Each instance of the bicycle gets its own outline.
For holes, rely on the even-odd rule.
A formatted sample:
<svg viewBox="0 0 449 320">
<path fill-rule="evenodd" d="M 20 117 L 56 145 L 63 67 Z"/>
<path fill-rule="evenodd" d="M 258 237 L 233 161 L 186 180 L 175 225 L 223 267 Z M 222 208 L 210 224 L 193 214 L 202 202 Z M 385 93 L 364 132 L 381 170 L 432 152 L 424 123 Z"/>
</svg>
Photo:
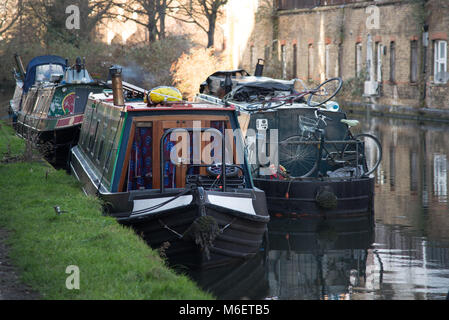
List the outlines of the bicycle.
<svg viewBox="0 0 449 320">
<path fill-rule="evenodd" d="M 298 79 L 306 89 L 300 92 L 295 92 L 288 95 L 277 95 L 273 94 L 273 96 L 263 95 L 252 99 L 257 101 L 241 108 L 245 111 L 251 112 L 258 111 L 263 111 L 278 108 L 286 104 L 301 103 L 306 102 L 309 107 L 319 107 L 333 98 L 340 90 L 342 86 L 342 79 L 338 77 L 326 80 L 314 89 L 307 89 L 303 82 Z M 237 90 L 230 93 L 228 97 L 224 97 L 225 101 L 229 100 L 237 94 L 241 88 L 237 88 Z M 304 99 L 308 95 L 307 101 Z"/>
<path fill-rule="evenodd" d="M 353 136 L 351 132 L 350 128 L 360 123 L 356 120 L 341 119 L 341 122 L 347 126 L 347 134 L 346 138 L 342 140 L 330 141 L 325 139 L 327 122 L 334 120 L 325 116 L 322 111 L 316 109 L 314 118 L 300 117 L 299 122 L 300 134 L 292 136 L 280 142 L 279 147 L 279 151 L 280 163 L 289 168 L 289 172 L 292 178 L 306 178 L 317 172 L 319 176 L 325 176 L 327 172 L 322 172 L 324 164 L 329 168 L 341 168 L 348 167 L 353 168 L 356 176 L 370 176 L 378 167 L 382 158 L 382 148 L 378 139 L 374 136 L 370 134 L 364 133 Z"/>
</svg>

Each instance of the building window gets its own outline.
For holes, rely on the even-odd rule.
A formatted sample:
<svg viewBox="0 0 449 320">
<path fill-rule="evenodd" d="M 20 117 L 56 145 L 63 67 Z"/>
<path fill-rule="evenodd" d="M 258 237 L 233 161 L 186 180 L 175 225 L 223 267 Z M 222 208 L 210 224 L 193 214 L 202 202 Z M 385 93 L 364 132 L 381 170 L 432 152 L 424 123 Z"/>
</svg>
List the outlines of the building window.
<svg viewBox="0 0 449 320">
<path fill-rule="evenodd" d="M 309 44 L 308 49 L 308 80 L 311 81 L 312 79 L 313 60 L 313 48 L 312 44 Z"/>
<path fill-rule="evenodd" d="M 286 47 L 287 46 L 283 45 L 281 47 L 281 55 L 282 73 L 282 78 L 285 79 L 287 78 L 287 68 L 286 63 L 287 65 L 286 56 Z"/>
<path fill-rule="evenodd" d="M 269 60 L 270 56 L 270 46 L 266 46 L 264 52 L 264 58 L 266 64 Z"/>
<path fill-rule="evenodd" d="M 378 42 L 376 42 L 375 45 L 375 50 L 376 54 L 375 61 L 375 81 L 380 82 L 382 82 L 382 56 L 383 46 Z"/>
<path fill-rule="evenodd" d="M 410 60 L 410 82 L 414 83 L 418 81 L 418 44 L 416 40 L 412 40 L 410 44 L 411 45 Z"/>
<path fill-rule="evenodd" d="M 439 40 L 434 42 L 434 82 L 437 83 L 446 83 L 447 80 L 445 74 L 447 71 L 447 41 Z"/>
<path fill-rule="evenodd" d="M 355 61 L 355 65 L 356 77 L 360 76 L 360 74 L 362 70 L 362 45 L 361 43 L 357 43 L 356 46 Z"/>
<path fill-rule="evenodd" d="M 395 56 L 395 42 L 391 42 L 390 45 L 390 82 L 394 83 L 396 81 L 395 66 L 396 61 Z"/>
<path fill-rule="evenodd" d="M 297 78 L 297 43 L 293 44 L 293 57 L 292 62 L 293 60 L 292 69 L 292 78 Z"/>
</svg>

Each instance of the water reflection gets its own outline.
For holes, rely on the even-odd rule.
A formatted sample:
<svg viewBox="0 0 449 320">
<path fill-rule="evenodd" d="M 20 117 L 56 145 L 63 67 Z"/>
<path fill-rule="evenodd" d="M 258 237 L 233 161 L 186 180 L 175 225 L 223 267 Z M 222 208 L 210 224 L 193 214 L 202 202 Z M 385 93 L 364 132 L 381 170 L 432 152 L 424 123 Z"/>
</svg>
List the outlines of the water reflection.
<svg viewBox="0 0 449 320">
<path fill-rule="evenodd" d="M 360 119 L 363 124 L 359 131 L 370 132 L 380 137 L 384 152 L 384 158 L 377 171 L 375 205 L 376 226 L 375 231 L 375 244 L 367 264 L 367 278 L 371 273 L 376 280 L 372 280 L 370 286 L 373 291 L 369 294 L 364 292 L 352 296 L 357 299 L 445 299 L 449 289 L 449 209 L 447 189 L 448 179 L 449 125 L 442 123 L 421 122 L 375 117 L 367 117 Z"/>
<path fill-rule="evenodd" d="M 365 219 L 353 220 L 342 219 L 326 220 L 272 220 L 269 225 L 269 246 L 266 250 L 266 258 L 261 258 L 249 268 L 234 267 L 234 271 L 241 274 L 232 285 L 233 276 L 215 275 L 224 279 L 228 289 L 224 291 L 216 290 L 222 297 L 266 299 L 351 299 L 355 300 L 428 299 L 445 299 L 449 290 L 449 225 L 448 180 L 449 124 L 430 123 L 384 118 L 366 117 L 359 120 L 363 125 L 357 130 L 377 135 L 383 144 L 383 160 L 376 173 L 375 206 L 374 222 Z M 255 288 L 257 283 L 262 289 L 255 294 L 248 288 Z M 211 283 L 221 286 L 216 277 Z M 243 292 L 236 292 L 244 287 Z"/>
<path fill-rule="evenodd" d="M 366 264 L 368 256 L 368 250 L 373 241 L 374 230 L 372 220 L 362 217 L 363 218 L 337 219 L 328 220 L 324 219 L 274 221 L 270 224 L 269 233 L 268 276 L 270 287 L 270 297 L 276 299 L 299 299 L 303 300 L 330 299 L 350 299 L 353 290 L 366 280 Z"/>
<path fill-rule="evenodd" d="M 264 299 L 268 294 L 269 288 L 267 277 L 266 251 L 262 247 L 260 253 L 253 258 L 244 262 L 240 262 L 222 267 L 214 268 L 203 270 L 191 270 L 187 273 L 200 287 L 209 292 L 219 299 L 228 300 L 248 299 L 255 300 L 259 300 Z"/>
</svg>

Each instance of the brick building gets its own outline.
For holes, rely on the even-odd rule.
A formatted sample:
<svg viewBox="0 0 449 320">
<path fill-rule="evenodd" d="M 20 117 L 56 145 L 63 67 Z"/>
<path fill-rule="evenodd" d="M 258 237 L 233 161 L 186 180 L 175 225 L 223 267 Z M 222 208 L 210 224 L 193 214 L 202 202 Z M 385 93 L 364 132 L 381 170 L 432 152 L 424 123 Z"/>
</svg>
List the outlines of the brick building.
<svg viewBox="0 0 449 320">
<path fill-rule="evenodd" d="M 412 115 L 430 115 L 435 118 L 449 111 L 448 75 L 447 70 L 448 56 L 447 51 L 449 28 L 449 1 L 445 0 L 269 0 L 259 0 L 259 9 L 255 16 L 255 25 L 241 58 L 241 66 L 252 71 L 258 58 L 266 58 L 269 65 L 278 62 L 279 75 L 284 78 L 299 78 L 316 83 L 335 76 L 341 76 L 346 84 L 343 99 L 361 107 L 369 105 L 377 111 L 395 113 L 406 113 Z"/>
</svg>

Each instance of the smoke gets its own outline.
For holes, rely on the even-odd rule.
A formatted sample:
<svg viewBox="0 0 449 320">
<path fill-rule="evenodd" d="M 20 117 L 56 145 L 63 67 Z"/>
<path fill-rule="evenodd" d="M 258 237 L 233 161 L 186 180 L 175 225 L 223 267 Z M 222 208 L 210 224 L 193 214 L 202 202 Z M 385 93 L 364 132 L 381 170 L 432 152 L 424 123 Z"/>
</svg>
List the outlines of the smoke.
<svg viewBox="0 0 449 320">
<path fill-rule="evenodd" d="M 147 70 L 141 66 L 136 63 L 132 61 L 129 64 L 122 66 L 122 75 L 123 81 L 128 82 L 132 84 L 146 89 L 150 89 L 155 86 L 156 78 Z"/>
</svg>

